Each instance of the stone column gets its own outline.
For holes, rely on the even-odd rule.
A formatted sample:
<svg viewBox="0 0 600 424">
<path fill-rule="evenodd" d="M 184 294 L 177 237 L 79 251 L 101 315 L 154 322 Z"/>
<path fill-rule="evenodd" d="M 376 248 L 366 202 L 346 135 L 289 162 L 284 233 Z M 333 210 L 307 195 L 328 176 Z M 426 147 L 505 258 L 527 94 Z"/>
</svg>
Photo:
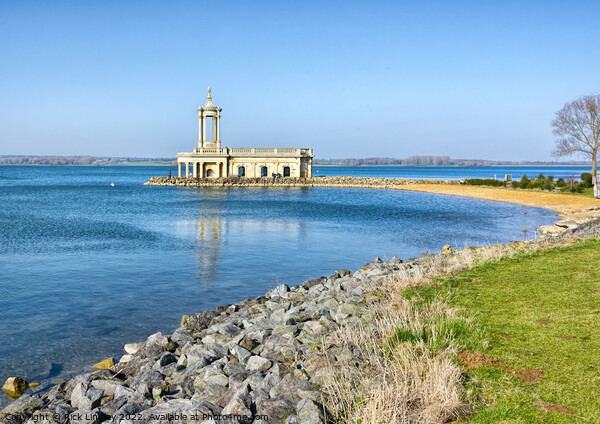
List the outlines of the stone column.
<svg viewBox="0 0 600 424">
<path fill-rule="evenodd" d="M 200 114 L 199 125 L 199 147 L 202 148 L 204 147 L 204 114 L 202 110 Z"/>
<path fill-rule="evenodd" d="M 182 175 L 182 173 L 181 162 L 178 162 L 178 177 L 181 177 Z"/>
<path fill-rule="evenodd" d="M 187 178 L 189 178 L 189 162 L 187 162 L 185 163 L 185 167 L 186 173 L 185 171 L 186 177 Z"/>
<path fill-rule="evenodd" d="M 193 178 L 197 178 L 197 162 L 192 162 L 193 169 L 192 170 L 192 174 Z"/>
<path fill-rule="evenodd" d="M 220 140 L 220 116 L 218 115 L 214 118 L 216 121 L 216 139 L 218 142 L 218 147 L 222 146 L 221 145 Z"/>
<path fill-rule="evenodd" d="M 212 141 L 216 143 L 217 139 L 218 141 L 217 134 L 217 129 L 216 131 L 217 125 L 217 119 L 219 119 L 215 116 L 213 116 L 212 123 Z M 219 147 L 218 144 L 217 147 Z"/>
</svg>

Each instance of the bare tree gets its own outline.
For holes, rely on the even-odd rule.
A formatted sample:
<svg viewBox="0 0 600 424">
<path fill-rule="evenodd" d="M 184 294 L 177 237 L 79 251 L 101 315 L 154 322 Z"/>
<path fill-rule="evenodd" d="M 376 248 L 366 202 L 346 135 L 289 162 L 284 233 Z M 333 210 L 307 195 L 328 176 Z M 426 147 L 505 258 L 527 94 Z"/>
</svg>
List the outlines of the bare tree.
<svg viewBox="0 0 600 424">
<path fill-rule="evenodd" d="M 556 113 L 556 117 L 552 122 L 553 132 L 556 137 L 556 146 L 553 154 L 558 157 L 571 155 L 578 153 L 590 157 L 592 162 L 592 180 L 594 188 L 594 197 L 599 198 L 596 180 L 597 164 L 597 157 L 600 146 L 600 95 L 588 95 L 566 104 L 563 108 Z"/>
</svg>

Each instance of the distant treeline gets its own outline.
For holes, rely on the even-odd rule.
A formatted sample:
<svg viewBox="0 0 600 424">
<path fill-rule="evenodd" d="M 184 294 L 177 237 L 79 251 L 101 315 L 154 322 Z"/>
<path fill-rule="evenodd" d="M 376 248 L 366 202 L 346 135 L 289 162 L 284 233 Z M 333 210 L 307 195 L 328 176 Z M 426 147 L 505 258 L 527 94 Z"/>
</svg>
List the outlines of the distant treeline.
<svg viewBox="0 0 600 424">
<path fill-rule="evenodd" d="M 105 157 L 83 156 L 14 156 L 0 156 L 0 165 L 78 165 L 107 166 L 123 164 L 141 164 L 145 163 L 152 164 L 171 164 L 174 158 L 143 158 L 121 157 Z"/>
<path fill-rule="evenodd" d="M 314 165 L 360 166 L 380 166 L 384 165 L 409 166 L 475 166 L 528 165 L 537 166 L 568 165 L 572 166 L 579 165 L 588 165 L 588 162 L 576 161 L 567 161 L 563 162 L 549 161 L 523 161 L 519 162 L 509 161 L 497 161 L 478 159 L 453 159 L 448 156 L 411 156 L 403 159 L 395 158 L 375 158 L 357 159 L 353 158 L 347 159 L 314 159 Z"/>
<path fill-rule="evenodd" d="M 397 158 L 333 159 L 314 159 L 314 165 L 361 166 L 380 166 L 384 165 L 409 166 L 473 166 L 528 165 L 537 166 L 568 165 L 573 166 L 580 165 L 587 166 L 589 162 L 575 161 L 558 162 L 550 161 L 524 161 L 520 162 L 483 160 L 479 159 L 453 159 L 448 156 L 412 156 L 402 159 Z M 38 156 L 6 155 L 0 157 L 0 165 L 81 165 L 104 166 L 134 164 L 147 164 L 176 165 L 176 160 L 172 158 L 153 158 L 119 157 L 71 156 Z"/>
</svg>

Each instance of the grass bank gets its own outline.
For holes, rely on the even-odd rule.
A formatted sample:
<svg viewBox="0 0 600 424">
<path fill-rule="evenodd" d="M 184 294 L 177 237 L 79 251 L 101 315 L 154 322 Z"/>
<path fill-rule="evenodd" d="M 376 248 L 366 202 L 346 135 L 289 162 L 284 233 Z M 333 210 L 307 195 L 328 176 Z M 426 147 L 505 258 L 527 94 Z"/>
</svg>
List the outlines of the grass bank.
<svg viewBox="0 0 600 424">
<path fill-rule="evenodd" d="M 363 351 L 366 363 L 360 368 L 339 370 L 331 369 L 331 379 L 325 389 L 332 395 L 330 408 L 338 422 L 372 423 L 378 422 L 475 423 L 599 423 L 600 399 L 596 395 L 600 388 L 600 329 L 598 322 L 600 307 L 600 239 L 591 238 L 583 241 L 572 240 L 556 246 L 556 241 L 539 241 L 529 245 L 495 246 L 485 249 L 467 249 L 447 255 L 436 255 L 423 259 L 421 266 L 407 271 L 404 277 L 386 281 L 372 305 L 376 318 L 374 326 L 344 330 L 337 335 L 338 339 Z"/>
<path fill-rule="evenodd" d="M 436 286 L 424 288 L 405 295 L 430 302 L 443 296 L 451 307 L 459 309 L 473 318 L 474 331 L 457 335 L 457 343 L 470 353 L 459 355 L 460 361 L 470 370 L 465 373 L 465 386 L 472 395 L 468 401 L 474 413 L 463 421 L 478 423 L 512 422 L 545 423 L 599 422 L 600 398 L 596 395 L 600 389 L 600 328 L 598 324 L 600 306 L 600 239 L 591 239 L 549 249 L 526 252 L 481 265 L 452 277 L 438 280 Z"/>
</svg>

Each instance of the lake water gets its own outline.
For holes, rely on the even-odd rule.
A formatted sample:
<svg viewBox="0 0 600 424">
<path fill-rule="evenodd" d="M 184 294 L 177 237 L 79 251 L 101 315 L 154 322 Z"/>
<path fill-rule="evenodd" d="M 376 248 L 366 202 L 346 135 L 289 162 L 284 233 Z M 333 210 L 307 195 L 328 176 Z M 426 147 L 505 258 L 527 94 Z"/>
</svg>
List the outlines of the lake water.
<svg viewBox="0 0 600 424">
<path fill-rule="evenodd" d="M 170 332 L 178 326 L 181 316 L 259 295 L 281 283 L 292 285 L 344 268 L 355 269 L 376 257 L 417 257 L 424 251 L 440 251 L 443 245 L 484 245 L 529 237 L 537 227 L 554 222 L 556 214 L 550 211 L 497 202 L 407 191 L 327 188 L 209 188 L 203 189 L 142 186 L 151 176 L 166 175 L 168 167 L 0 167 L 0 382 L 12 375 L 49 385 L 109 356 L 121 356 L 123 343 L 142 340 L 155 331 Z M 314 169 L 323 174 L 406 176 L 407 169 L 329 167 Z M 457 169 L 413 168 L 413 177 L 449 175 Z M 7 401 L 2 393 L 0 404 Z"/>
</svg>

